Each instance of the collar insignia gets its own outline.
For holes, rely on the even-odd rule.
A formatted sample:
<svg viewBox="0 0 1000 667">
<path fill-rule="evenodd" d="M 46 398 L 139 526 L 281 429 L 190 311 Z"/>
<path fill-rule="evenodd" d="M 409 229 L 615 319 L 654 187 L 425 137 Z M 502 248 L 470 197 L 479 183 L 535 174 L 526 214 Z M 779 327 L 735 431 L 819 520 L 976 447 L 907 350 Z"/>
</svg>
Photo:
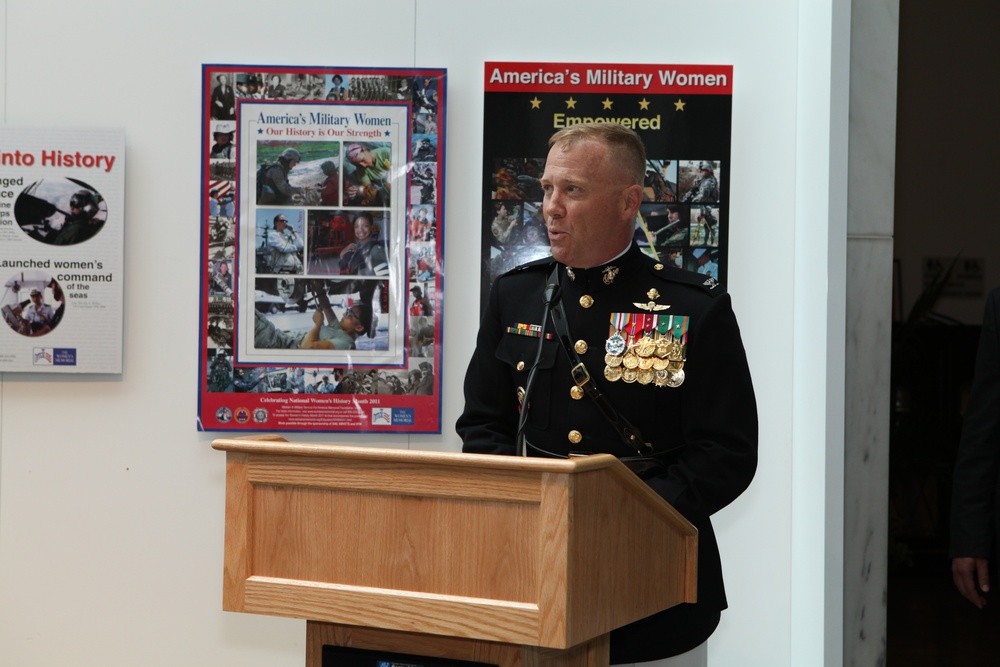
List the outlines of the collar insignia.
<svg viewBox="0 0 1000 667">
<path fill-rule="evenodd" d="M 617 266 L 610 265 L 605 267 L 602 271 L 603 277 L 602 275 L 603 282 L 607 285 L 611 285 L 617 277 L 619 270 Z"/>
</svg>

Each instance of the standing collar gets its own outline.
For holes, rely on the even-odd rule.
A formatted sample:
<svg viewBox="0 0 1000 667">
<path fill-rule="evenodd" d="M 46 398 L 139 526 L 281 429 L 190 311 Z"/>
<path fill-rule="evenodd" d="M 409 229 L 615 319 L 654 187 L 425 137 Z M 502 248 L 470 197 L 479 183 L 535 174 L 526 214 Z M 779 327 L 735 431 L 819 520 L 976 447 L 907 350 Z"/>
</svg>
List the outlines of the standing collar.
<svg viewBox="0 0 1000 667">
<path fill-rule="evenodd" d="M 592 291 L 612 286 L 617 280 L 638 270 L 643 265 L 643 254 L 634 241 L 621 253 L 609 261 L 599 266 L 586 269 L 579 269 L 566 266 L 566 274 L 569 280 L 585 291 Z"/>
</svg>

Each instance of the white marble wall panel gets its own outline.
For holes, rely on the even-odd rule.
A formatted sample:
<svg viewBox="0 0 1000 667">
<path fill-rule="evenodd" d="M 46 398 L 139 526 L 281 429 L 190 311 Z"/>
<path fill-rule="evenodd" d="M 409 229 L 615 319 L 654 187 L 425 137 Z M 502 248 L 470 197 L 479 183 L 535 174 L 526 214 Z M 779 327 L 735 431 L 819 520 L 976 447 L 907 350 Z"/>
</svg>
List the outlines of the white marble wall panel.
<svg viewBox="0 0 1000 667">
<path fill-rule="evenodd" d="M 862 666 L 885 665 L 886 655 L 886 618 L 890 373 L 897 60 L 899 0 L 865 1 L 853 0 L 852 23 L 848 193 L 847 296 L 845 338 L 844 601 L 844 664 Z"/>
<path fill-rule="evenodd" d="M 848 231 L 849 235 L 892 235 L 894 194 L 897 57 L 899 18 L 899 0 L 853 0 L 852 4 L 851 39 Z"/>
<path fill-rule="evenodd" d="M 845 327 L 846 394 L 845 455 L 844 651 L 845 665 L 873 666 L 885 663 L 886 619 L 888 468 L 891 318 L 890 314 L 892 242 L 888 237 L 880 240 L 864 239 L 848 241 L 848 306 Z"/>
</svg>

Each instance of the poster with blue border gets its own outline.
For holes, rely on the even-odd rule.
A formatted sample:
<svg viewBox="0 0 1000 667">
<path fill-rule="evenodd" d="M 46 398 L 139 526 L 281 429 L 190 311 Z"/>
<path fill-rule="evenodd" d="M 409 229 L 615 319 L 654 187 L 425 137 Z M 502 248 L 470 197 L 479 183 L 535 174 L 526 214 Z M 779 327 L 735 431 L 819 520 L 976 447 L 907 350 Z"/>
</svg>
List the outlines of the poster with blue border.
<svg viewBox="0 0 1000 667">
<path fill-rule="evenodd" d="M 442 69 L 204 65 L 203 72 L 201 295 L 198 424 L 199 430 L 238 430 L 438 433 L 441 429 L 440 381 L 446 71 Z"/>
</svg>

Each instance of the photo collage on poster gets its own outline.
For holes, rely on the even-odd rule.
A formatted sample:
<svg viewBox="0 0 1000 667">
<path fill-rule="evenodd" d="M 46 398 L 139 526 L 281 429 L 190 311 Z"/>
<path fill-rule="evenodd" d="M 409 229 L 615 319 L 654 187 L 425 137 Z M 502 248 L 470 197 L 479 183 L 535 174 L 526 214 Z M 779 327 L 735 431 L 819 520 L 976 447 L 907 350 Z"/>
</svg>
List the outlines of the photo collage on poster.
<svg viewBox="0 0 1000 667">
<path fill-rule="evenodd" d="M 731 131 L 731 67 L 686 65 L 596 65 L 577 63 L 490 63 L 485 64 L 484 159 L 481 304 L 487 304 L 489 289 L 496 277 L 520 264 L 549 256 L 541 184 L 550 136 L 560 129 L 584 122 L 617 122 L 635 130 L 643 141 L 647 156 L 642 201 L 633 238 L 642 251 L 663 263 L 696 272 L 726 284 L 728 163 Z"/>
<path fill-rule="evenodd" d="M 440 430 L 439 334 L 441 323 L 440 231 L 443 220 L 439 179 L 443 169 L 444 70 L 320 68 L 285 69 L 206 66 L 204 72 L 207 107 L 204 311 L 205 331 L 199 427 L 206 430 L 248 429 L 436 432 Z M 330 400 L 279 398 L 280 394 L 331 394 Z"/>
<path fill-rule="evenodd" d="M 719 279 L 720 190 L 721 166 L 718 160 L 673 160 L 648 159 L 641 207 L 635 230 L 635 241 L 643 251 L 667 264 Z M 494 160 L 489 206 L 483 223 L 488 226 L 489 252 L 488 279 L 490 283 L 498 276 L 521 264 L 546 257 L 550 253 L 542 207 L 543 194 L 540 182 L 546 158 L 518 158 L 507 157 Z"/>
</svg>

